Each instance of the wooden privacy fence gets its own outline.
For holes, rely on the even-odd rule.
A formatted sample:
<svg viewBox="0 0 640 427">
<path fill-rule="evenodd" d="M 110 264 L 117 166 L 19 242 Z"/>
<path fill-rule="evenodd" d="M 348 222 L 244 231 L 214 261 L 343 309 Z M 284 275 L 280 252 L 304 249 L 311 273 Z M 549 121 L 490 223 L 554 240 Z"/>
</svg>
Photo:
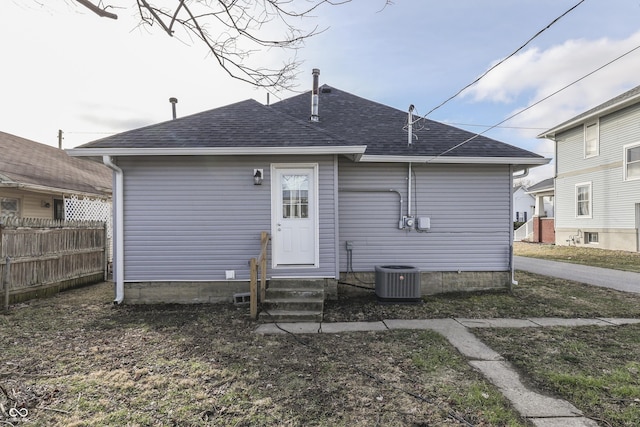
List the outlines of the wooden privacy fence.
<svg viewBox="0 0 640 427">
<path fill-rule="evenodd" d="M 105 223 L 96 221 L 61 221 L 34 219 L 19 219 L 9 218 L 0 223 L 0 280 L 3 292 L 1 298 L 6 308 L 9 304 L 41 296 L 53 294 L 64 289 L 105 280 L 107 271 L 107 243 Z"/>
</svg>

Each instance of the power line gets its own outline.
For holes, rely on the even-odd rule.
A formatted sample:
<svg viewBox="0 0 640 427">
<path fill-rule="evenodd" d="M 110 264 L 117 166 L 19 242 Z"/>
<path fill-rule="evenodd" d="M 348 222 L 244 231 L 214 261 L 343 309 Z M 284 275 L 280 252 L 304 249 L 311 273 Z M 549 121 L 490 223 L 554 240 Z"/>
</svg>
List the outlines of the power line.
<svg viewBox="0 0 640 427">
<path fill-rule="evenodd" d="M 437 155 L 432 159 L 427 162 L 428 163 L 436 158 L 454 150 L 476 138 L 482 135 L 508 121 L 536 106 L 546 100 L 550 98 L 599 71 L 617 61 L 637 50 L 640 49 L 640 45 L 639 45 L 599 67 L 557 90 L 528 106 L 509 116 L 498 123 L 454 146 Z"/>
<path fill-rule="evenodd" d="M 535 35 L 530 38 L 522 45 L 509 55 L 495 64 L 473 81 L 465 86 L 453 95 L 435 107 L 430 110 L 427 114 L 423 116 L 425 118 L 435 111 L 443 106 L 458 96 L 464 91 L 475 84 L 483 78 L 490 72 L 515 55 L 524 48 L 532 41 L 552 26 L 558 21 L 571 12 L 584 2 L 586 0 L 580 0 L 579 2 L 555 19 L 545 27 L 537 32 Z"/>
</svg>

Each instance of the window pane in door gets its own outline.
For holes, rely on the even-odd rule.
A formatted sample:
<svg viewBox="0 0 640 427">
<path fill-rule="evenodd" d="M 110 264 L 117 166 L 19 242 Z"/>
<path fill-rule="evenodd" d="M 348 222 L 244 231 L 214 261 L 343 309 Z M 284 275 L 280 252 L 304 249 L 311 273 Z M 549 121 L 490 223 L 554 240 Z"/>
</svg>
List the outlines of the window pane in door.
<svg viewBox="0 0 640 427">
<path fill-rule="evenodd" d="M 282 212 L 283 218 L 308 218 L 308 205 L 309 177 L 306 175 L 283 174 L 281 179 L 282 185 Z"/>
</svg>

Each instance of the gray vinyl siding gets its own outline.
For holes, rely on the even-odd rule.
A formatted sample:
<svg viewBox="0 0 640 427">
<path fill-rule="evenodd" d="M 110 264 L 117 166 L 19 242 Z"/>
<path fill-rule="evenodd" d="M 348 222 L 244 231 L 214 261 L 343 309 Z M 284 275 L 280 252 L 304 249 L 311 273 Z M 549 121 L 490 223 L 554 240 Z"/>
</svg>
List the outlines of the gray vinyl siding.
<svg viewBox="0 0 640 427">
<path fill-rule="evenodd" d="M 335 277 L 335 220 L 332 208 L 326 210 L 325 206 L 333 207 L 334 168 L 333 157 L 309 159 L 294 158 L 189 156 L 185 157 L 153 157 L 119 158 L 118 163 L 124 172 L 124 267 L 125 281 L 206 281 L 225 280 L 225 270 L 235 270 L 236 280 L 247 280 L 249 276 L 248 260 L 259 255 L 260 247 L 260 232 L 271 230 L 271 208 L 270 163 L 319 162 L 320 234 L 320 268 L 295 270 L 296 277 Z M 262 168 L 265 174 L 263 185 L 253 185 L 253 168 Z M 292 272 L 278 270 L 277 275 L 286 275 Z M 268 276 L 273 274 L 269 266 Z"/>
<path fill-rule="evenodd" d="M 402 195 L 404 215 L 407 209 L 407 164 L 356 164 L 341 159 L 339 173 L 340 271 L 348 271 L 345 241 L 353 241 L 353 271 L 371 271 L 377 265 L 396 264 L 411 265 L 427 271 L 504 271 L 509 269 L 510 228 L 512 224 L 510 216 L 511 178 L 508 166 L 436 165 L 413 165 L 413 186 L 412 215 L 431 217 L 431 228 L 427 233 L 399 230 L 399 196 L 388 189 L 398 190 Z M 365 188 L 370 191 L 346 191 Z"/>
<path fill-rule="evenodd" d="M 635 228 L 635 203 L 640 203 L 640 180 L 624 181 L 624 145 L 640 142 L 640 105 L 636 105 L 600 118 L 600 155 L 587 159 L 583 158 L 582 143 L 582 126 L 572 129 L 558 136 L 558 176 L 556 180 L 556 228 L 596 228 L 600 229 L 619 228 Z M 592 182 L 592 218 L 576 218 L 575 203 L 575 184 Z"/>
</svg>

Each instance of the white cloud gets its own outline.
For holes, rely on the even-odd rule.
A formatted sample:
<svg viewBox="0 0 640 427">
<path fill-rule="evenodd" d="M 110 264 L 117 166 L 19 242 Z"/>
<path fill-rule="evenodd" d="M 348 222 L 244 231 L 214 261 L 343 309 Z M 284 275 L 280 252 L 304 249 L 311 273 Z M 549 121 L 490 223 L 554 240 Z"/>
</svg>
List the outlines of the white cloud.
<svg viewBox="0 0 640 427">
<path fill-rule="evenodd" d="M 579 39 L 569 40 L 544 50 L 533 48 L 525 50 L 506 61 L 465 92 L 465 96 L 470 97 L 476 102 L 503 103 L 509 105 L 520 104 L 505 116 L 513 114 L 559 90 L 640 45 L 640 30 L 627 38 L 619 40 L 604 38 L 593 40 Z M 537 105 L 507 123 L 511 126 L 550 128 L 615 96 L 640 83 L 637 71 L 640 67 L 640 49 L 639 49 Z M 536 131 L 528 131 L 526 135 L 530 136 Z"/>
</svg>

